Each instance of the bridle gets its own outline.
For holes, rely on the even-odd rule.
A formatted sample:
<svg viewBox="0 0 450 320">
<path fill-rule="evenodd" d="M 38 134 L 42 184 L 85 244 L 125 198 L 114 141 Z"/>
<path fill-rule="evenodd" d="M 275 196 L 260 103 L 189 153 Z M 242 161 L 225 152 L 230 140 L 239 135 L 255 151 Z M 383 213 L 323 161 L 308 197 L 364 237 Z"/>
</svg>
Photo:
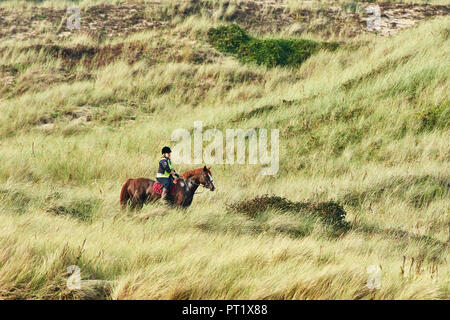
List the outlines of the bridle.
<svg viewBox="0 0 450 320">
<path fill-rule="evenodd" d="M 206 179 L 205 172 L 202 172 L 202 177 L 203 175 L 204 179 L 206 182 L 204 186 L 204 188 L 209 189 L 211 189 L 210 185 L 211 187 L 211 184 L 214 189 L 215 189 L 214 183 L 213 179 L 209 173 L 207 173 L 209 179 Z"/>
<path fill-rule="evenodd" d="M 190 183 L 195 184 L 193 185 L 199 186 L 201 185 L 203 189 L 201 192 L 196 192 L 193 194 L 199 194 L 204 192 L 204 189 L 211 189 L 211 185 L 215 188 L 213 179 L 209 173 L 208 174 L 209 179 L 206 179 L 205 172 L 202 172 L 201 177 L 203 177 L 205 182 L 205 184 L 199 183 L 194 182 L 196 181 L 190 181 Z"/>
<path fill-rule="evenodd" d="M 204 178 L 205 183 L 204 185 L 201 183 L 197 183 L 194 181 L 189 181 L 189 183 L 191 183 L 197 187 L 201 185 L 203 188 L 203 190 L 200 192 L 194 192 L 194 194 L 192 195 L 203 193 L 205 188 L 206 189 L 211 189 L 211 183 L 213 187 L 215 190 L 215 186 L 213 180 L 213 179 L 209 173 L 208 174 L 209 179 L 207 181 L 205 174 L 205 172 L 202 172 L 201 176 Z M 182 186 L 183 197 L 182 206 L 184 205 L 186 200 L 187 200 L 186 191 L 187 190 L 183 187 Z M 187 180 L 191 178 L 186 179 L 182 178 L 180 178 L 178 179 L 182 179 L 184 184 L 187 186 L 188 186 L 188 184 Z"/>
</svg>

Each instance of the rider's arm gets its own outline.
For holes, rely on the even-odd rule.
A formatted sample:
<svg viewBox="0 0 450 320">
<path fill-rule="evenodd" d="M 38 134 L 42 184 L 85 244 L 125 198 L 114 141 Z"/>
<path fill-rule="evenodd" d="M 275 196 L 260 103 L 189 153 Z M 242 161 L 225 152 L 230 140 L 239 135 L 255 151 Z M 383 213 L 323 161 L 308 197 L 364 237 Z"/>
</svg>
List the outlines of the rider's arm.
<svg viewBox="0 0 450 320">
<path fill-rule="evenodd" d="M 166 159 L 161 159 L 160 164 L 164 170 L 165 171 L 167 171 L 168 167 L 168 163 Z M 176 175 L 174 176 L 179 177 L 178 172 L 177 174 L 175 170 L 171 170 L 170 173 L 172 175 Z"/>
<path fill-rule="evenodd" d="M 168 164 L 166 160 L 165 159 L 161 159 L 159 164 L 160 166 L 163 170 L 164 173 L 168 167 Z"/>
<path fill-rule="evenodd" d="M 174 170 L 173 170 L 169 173 L 173 175 L 174 175 L 179 178 L 179 174 Z"/>
<path fill-rule="evenodd" d="M 169 170 L 168 165 L 168 161 L 165 159 L 161 159 L 160 163 L 160 167 L 161 167 L 163 172 L 167 172 Z M 170 173 L 172 175 L 177 175 L 177 173 L 173 170 L 171 170 Z"/>
</svg>

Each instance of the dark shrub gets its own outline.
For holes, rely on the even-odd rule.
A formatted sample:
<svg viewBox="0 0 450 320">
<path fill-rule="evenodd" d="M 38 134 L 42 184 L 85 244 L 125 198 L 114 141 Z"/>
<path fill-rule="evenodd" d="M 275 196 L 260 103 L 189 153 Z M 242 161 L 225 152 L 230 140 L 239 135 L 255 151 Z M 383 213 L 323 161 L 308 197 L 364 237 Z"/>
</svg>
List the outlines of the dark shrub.
<svg viewBox="0 0 450 320">
<path fill-rule="evenodd" d="M 100 202 L 95 199 L 80 199 L 72 201 L 66 203 L 57 204 L 49 205 L 46 209 L 46 211 L 59 215 L 68 215 L 83 221 L 90 221 L 92 218 L 95 212 L 100 206 Z"/>
<path fill-rule="evenodd" d="M 210 44 L 218 50 L 224 53 L 236 54 L 242 44 L 248 43 L 252 38 L 241 28 L 237 25 L 231 25 L 229 26 L 225 26 L 214 28 L 209 29 L 208 34 L 208 39 Z"/>
<path fill-rule="evenodd" d="M 346 213 L 341 206 L 333 201 L 323 202 L 293 202 L 283 197 L 263 195 L 249 200 L 240 201 L 227 206 L 230 212 L 231 211 L 243 213 L 253 218 L 259 215 L 269 209 L 275 209 L 284 212 L 288 212 L 298 214 L 309 214 L 317 216 L 328 222 L 342 226 L 346 225 L 345 219 Z"/>
<path fill-rule="evenodd" d="M 216 28 L 211 28 L 208 32 L 208 42 L 220 52 L 233 55 L 243 62 L 250 63 L 254 63 L 270 67 L 279 66 L 297 66 L 302 63 L 314 53 L 321 49 L 334 50 L 338 47 L 338 43 L 321 43 L 310 40 L 294 39 L 266 39 L 262 40 L 254 38 L 248 35 L 245 30 L 234 24 L 227 26 L 223 26 Z"/>
</svg>

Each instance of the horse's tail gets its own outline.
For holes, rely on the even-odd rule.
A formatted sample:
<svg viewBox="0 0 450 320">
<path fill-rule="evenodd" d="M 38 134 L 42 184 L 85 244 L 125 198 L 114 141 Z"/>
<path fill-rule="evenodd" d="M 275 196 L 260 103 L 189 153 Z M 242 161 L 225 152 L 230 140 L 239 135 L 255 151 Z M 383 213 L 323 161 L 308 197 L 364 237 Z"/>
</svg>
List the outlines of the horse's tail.
<svg viewBox="0 0 450 320">
<path fill-rule="evenodd" d="M 120 201 L 121 209 L 124 209 L 126 206 L 130 197 L 127 189 L 128 189 L 129 184 L 131 180 L 132 179 L 128 179 L 123 185 L 122 189 L 121 190 L 120 197 Z"/>
</svg>

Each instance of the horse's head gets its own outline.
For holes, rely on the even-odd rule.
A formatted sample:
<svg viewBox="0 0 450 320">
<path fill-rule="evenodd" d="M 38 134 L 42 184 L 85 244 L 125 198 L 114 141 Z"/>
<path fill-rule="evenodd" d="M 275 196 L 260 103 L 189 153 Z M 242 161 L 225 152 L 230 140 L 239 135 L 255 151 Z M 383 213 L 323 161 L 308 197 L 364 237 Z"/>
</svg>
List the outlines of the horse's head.
<svg viewBox="0 0 450 320">
<path fill-rule="evenodd" d="M 183 176 L 184 180 L 188 182 L 189 181 L 193 182 L 198 185 L 203 185 L 204 187 L 213 191 L 216 189 L 212 176 L 210 169 L 205 166 L 201 168 L 190 170 L 184 173 Z"/>
<path fill-rule="evenodd" d="M 210 169 L 205 166 L 203 167 L 202 173 L 200 177 L 200 183 L 206 188 L 211 190 L 209 191 L 213 191 L 215 190 L 215 186 Z"/>
</svg>

